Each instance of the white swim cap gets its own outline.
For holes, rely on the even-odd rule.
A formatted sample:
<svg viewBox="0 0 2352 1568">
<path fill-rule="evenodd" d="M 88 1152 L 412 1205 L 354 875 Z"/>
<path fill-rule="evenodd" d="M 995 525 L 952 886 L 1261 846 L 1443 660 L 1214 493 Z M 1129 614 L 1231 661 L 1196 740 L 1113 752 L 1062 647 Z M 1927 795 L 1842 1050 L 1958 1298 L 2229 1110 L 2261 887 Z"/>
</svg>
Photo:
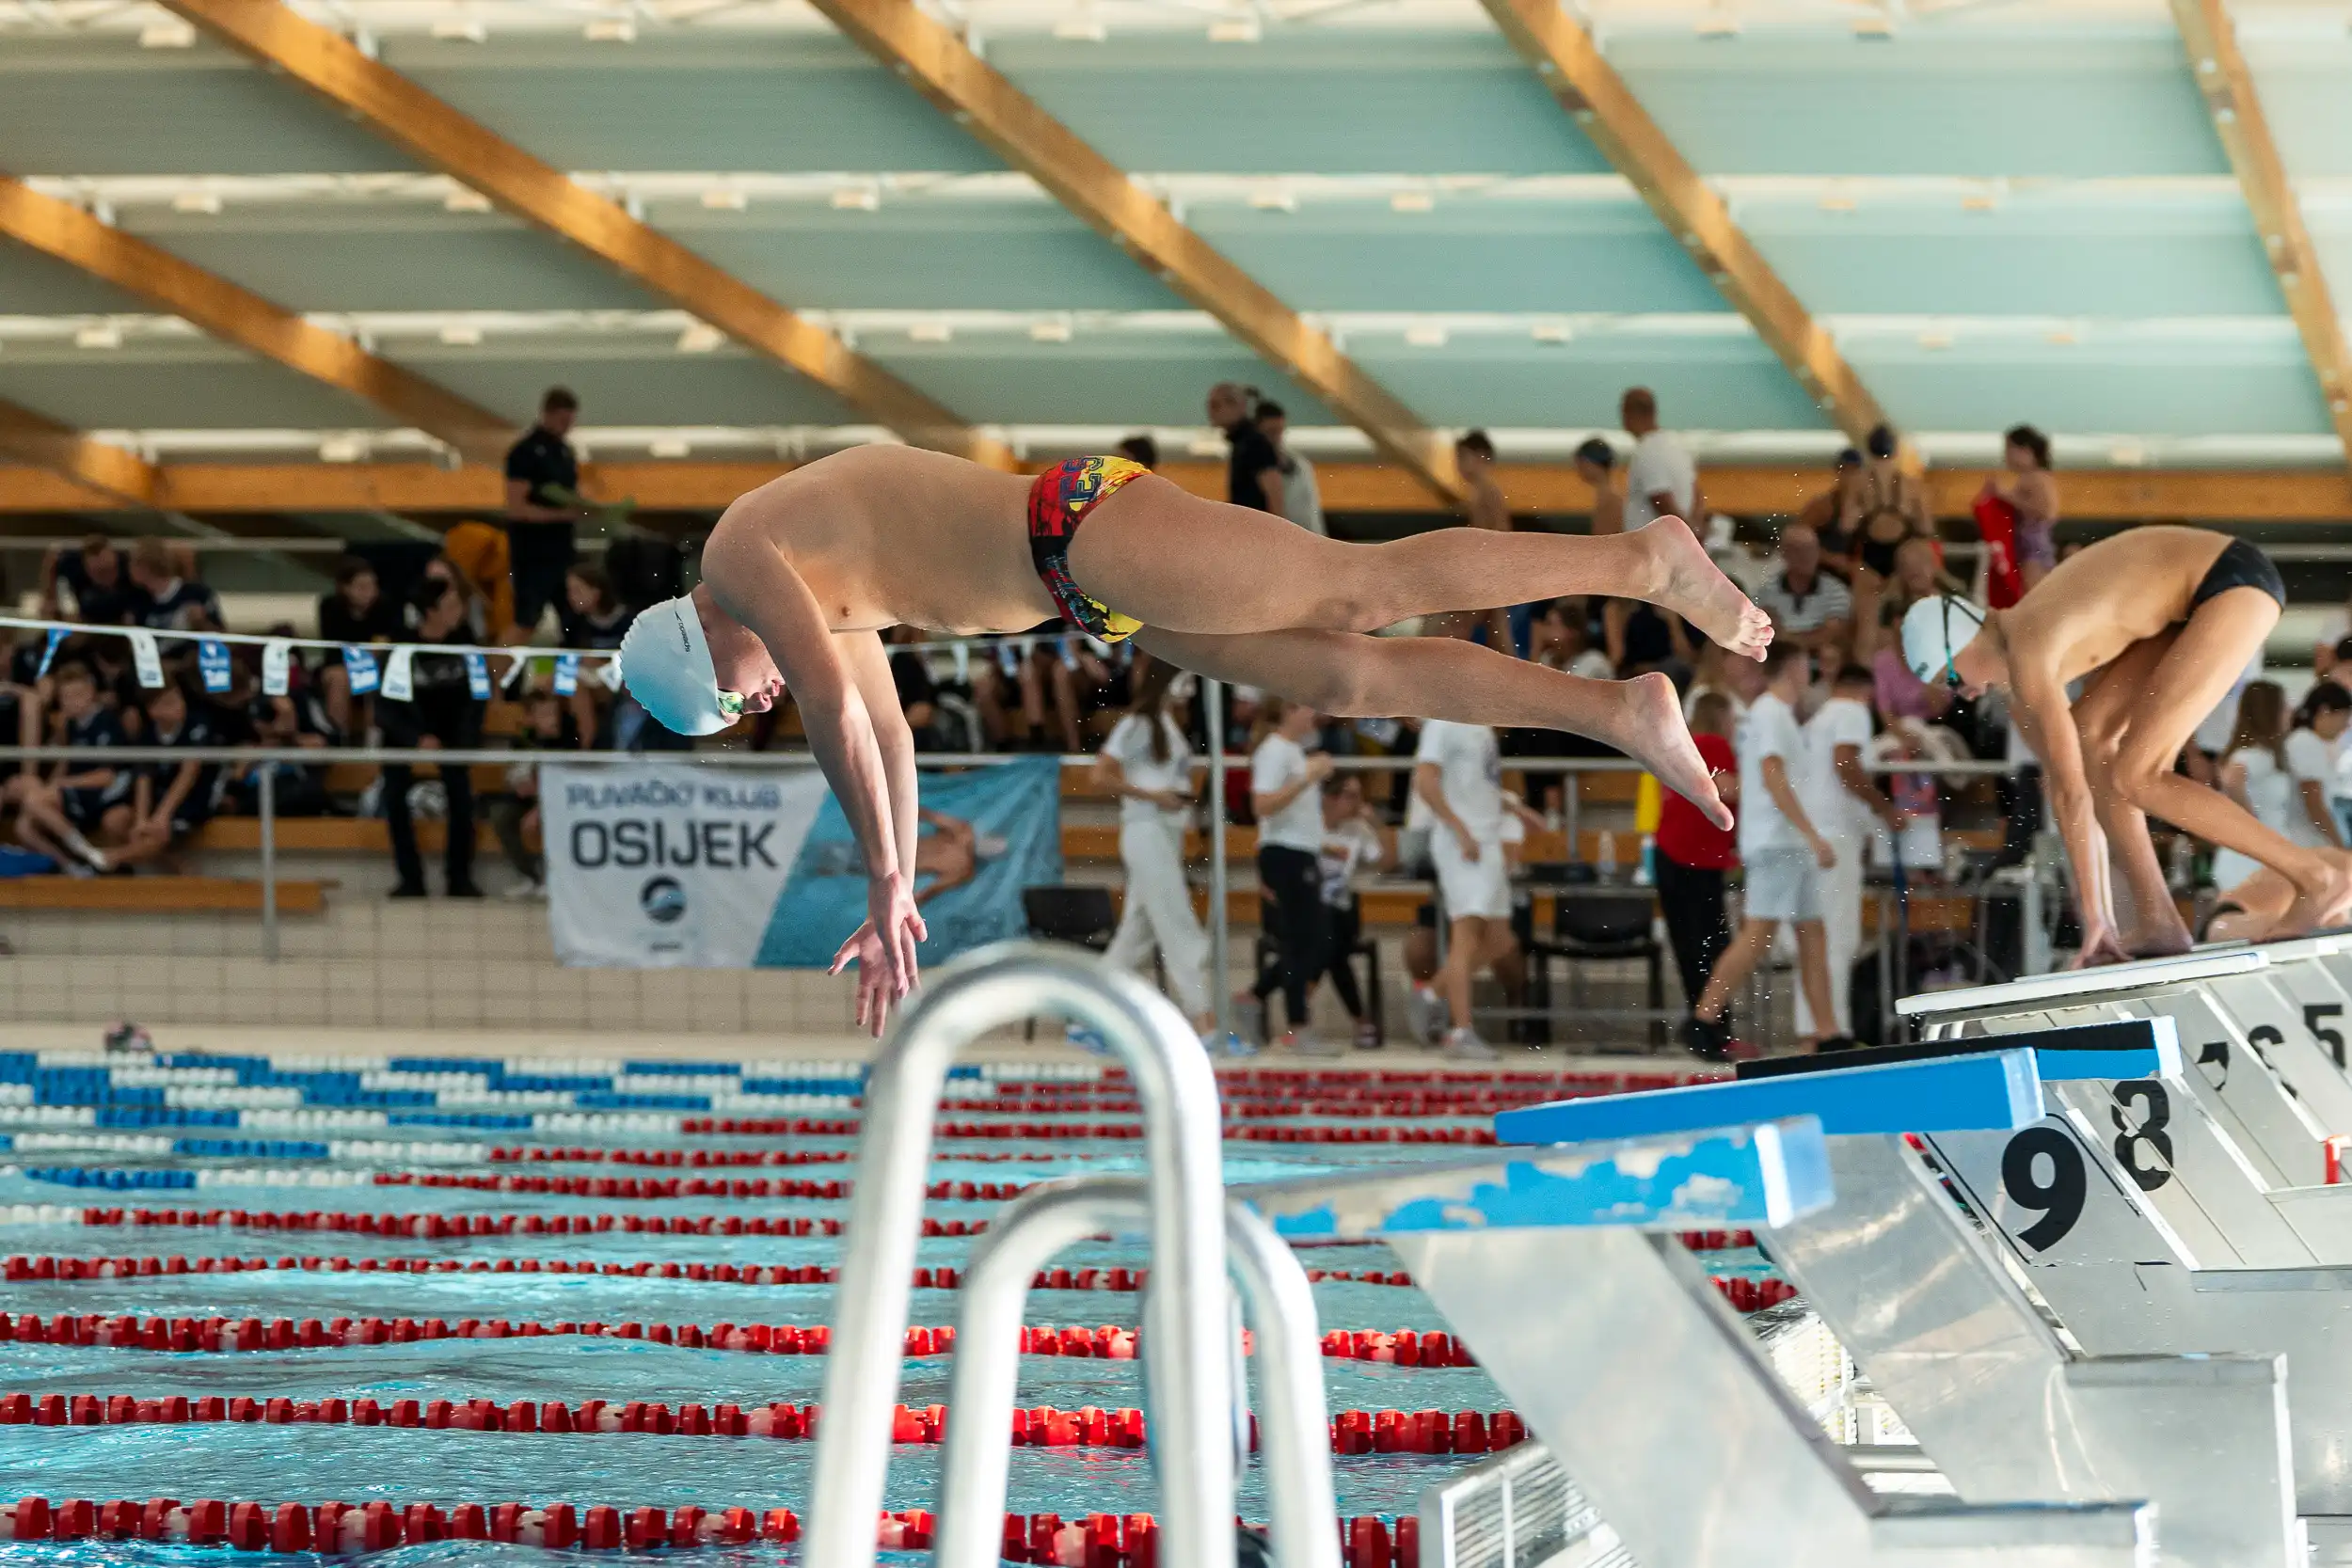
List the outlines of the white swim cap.
<svg viewBox="0 0 2352 1568">
<path fill-rule="evenodd" d="M 709 736 L 730 727 L 741 714 L 740 697 L 719 689 L 705 629 L 691 598 L 675 597 L 648 608 L 636 618 L 626 634 L 619 652 L 622 675 L 628 691 L 658 722 L 681 736 Z"/>
<path fill-rule="evenodd" d="M 1903 617 L 1900 634 L 1902 659 L 1916 678 L 1931 684 L 1953 684 L 1953 661 L 1973 639 L 1985 619 L 1984 610 L 1964 599 L 1947 594 L 1925 598 L 1913 605 Z"/>
</svg>

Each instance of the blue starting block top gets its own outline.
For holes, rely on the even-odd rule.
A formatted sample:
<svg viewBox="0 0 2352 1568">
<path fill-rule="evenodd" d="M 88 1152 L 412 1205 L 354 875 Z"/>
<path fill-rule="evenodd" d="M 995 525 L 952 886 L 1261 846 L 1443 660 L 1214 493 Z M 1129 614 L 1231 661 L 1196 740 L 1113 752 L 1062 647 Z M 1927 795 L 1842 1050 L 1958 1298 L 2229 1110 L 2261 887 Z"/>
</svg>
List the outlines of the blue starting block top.
<svg viewBox="0 0 2352 1568">
<path fill-rule="evenodd" d="M 1410 1231 L 1609 1226 L 1677 1228 L 1775 1227 L 1827 1206 L 1833 1195 L 1820 1123 L 1807 1117 L 1535 1150 L 1241 1186 L 1229 1189 L 1289 1239 L 1336 1240 Z"/>
<path fill-rule="evenodd" d="M 1824 1056 L 1802 1055 L 1760 1059 L 1738 1064 L 1735 1075 L 1742 1081 L 1990 1053 L 2027 1046 L 2035 1052 L 2037 1072 L 2042 1082 L 2114 1081 L 2175 1074 L 2181 1069 L 2176 1024 L 2170 1017 L 2112 1021 L 2047 1029 L 1950 1037 L 1922 1043 L 1860 1049 Z M 1958 1129 L 1911 1128 L 1914 1132 L 1954 1131 Z"/>
</svg>

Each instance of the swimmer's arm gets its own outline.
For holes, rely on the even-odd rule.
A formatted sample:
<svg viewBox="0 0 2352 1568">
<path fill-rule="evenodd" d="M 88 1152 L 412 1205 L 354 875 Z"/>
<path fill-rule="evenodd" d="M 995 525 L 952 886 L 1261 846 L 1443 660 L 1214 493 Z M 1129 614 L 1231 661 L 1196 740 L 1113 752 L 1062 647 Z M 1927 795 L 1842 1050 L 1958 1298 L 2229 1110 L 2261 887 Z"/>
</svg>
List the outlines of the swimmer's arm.
<svg viewBox="0 0 2352 1568">
<path fill-rule="evenodd" d="M 859 846 L 872 879 L 912 879 L 912 855 L 901 859 L 893 819 L 888 773 L 875 720 L 817 602 L 803 579 L 765 538 L 728 537 L 723 529 L 705 549 L 705 578 L 720 609 L 755 632 L 769 650 L 801 710 L 810 745 Z M 896 714 L 895 688 L 889 710 Z"/>
<path fill-rule="evenodd" d="M 877 633 L 836 633 L 834 640 L 842 652 L 844 663 L 869 716 L 886 782 L 898 865 L 911 877 L 920 822 L 919 787 L 912 731 L 898 698 L 896 683 L 889 667 L 888 653 Z"/>
<path fill-rule="evenodd" d="M 2011 716 L 2032 753 L 2042 763 L 2051 816 L 2058 827 L 2075 877 L 2087 951 L 2094 936 L 2112 936 L 2115 921 L 2105 839 L 2098 821 L 2082 752 L 2080 733 L 2062 687 L 2047 671 L 2018 667 L 2012 675 Z"/>
</svg>

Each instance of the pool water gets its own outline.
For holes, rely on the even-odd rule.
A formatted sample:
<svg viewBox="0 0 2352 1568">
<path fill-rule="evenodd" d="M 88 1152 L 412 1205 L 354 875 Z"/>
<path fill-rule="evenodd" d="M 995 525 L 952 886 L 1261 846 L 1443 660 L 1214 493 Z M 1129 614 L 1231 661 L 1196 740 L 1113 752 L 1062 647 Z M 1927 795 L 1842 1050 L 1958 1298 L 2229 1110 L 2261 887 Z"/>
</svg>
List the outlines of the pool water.
<svg viewBox="0 0 2352 1568">
<path fill-rule="evenodd" d="M 844 1197 L 611 1195 L 612 1180 L 854 1182 L 858 1069 L 823 1063 L 781 1078 L 740 1064 L 275 1060 L 182 1054 L 116 1059 L 55 1053 L 0 1057 L 0 1257 L 11 1259 L 0 1309 L 18 1318 L 367 1320 L 524 1324 L 828 1324 L 833 1287 L 660 1277 L 661 1265 L 824 1266 L 838 1262 Z M 803 1439 L 621 1432 L 537 1433 L 261 1421 L 65 1425 L 9 1422 L 0 1402 L 0 1498 L 169 1498 L 453 1505 L 462 1502 L 807 1510 L 816 1443 Z M 823 1355 L 760 1354 L 583 1333 L 184 1353 L 52 1339 L 0 1341 L 0 1394 L 314 1402 L 465 1401 L 804 1406 L 821 1399 Z M 1318 1135 L 1478 1137 L 1493 1109 L 1592 1086 L 1548 1074 L 1514 1078 L 1256 1073 L 1228 1079 L 1227 1179 L 1260 1180 L 1371 1164 L 1459 1156 L 1458 1143 L 1272 1141 Z M 944 1135 L 933 1147 L 932 1181 L 1014 1183 L 1142 1167 L 1135 1136 L 1075 1137 L 1072 1128 L 1131 1130 L 1132 1097 L 1113 1070 L 1009 1068 L 960 1072 Z M 1016 1448 L 1008 1509 L 1065 1515 L 1152 1513 L 1158 1505 L 1146 1451 L 1108 1446 Z M 1325 1359 L 1329 1408 L 1496 1413 L 1508 1403 L 1479 1369 Z M 1135 1360 L 1030 1354 L 1021 1364 L 1022 1405 L 1120 1410 L 1145 1403 Z M 1470 1460 L 1450 1454 L 1370 1451 L 1333 1458 L 1341 1514 L 1407 1516 L 1431 1479 Z M 1446 1325 L 1413 1287 L 1328 1278 L 1313 1287 L 1323 1330 L 1428 1333 Z M 150 1542 L 0 1542 L 0 1564 L 217 1561 L 218 1551 Z M 518 1216 L 507 1233 L 438 1239 L 270 1224 L 314 1212 L 326 1215 Z M 1039 1289 L 1028 1302 L 1033 1325 L 1134 1328 L 1143 1298 L 1133 1291 Z M 894 1511 L 935 1508 L 940 1447 L 903 1442 L 894 1451 L 885 1503 Z M 476 1541 L 406 1545 L 371 1559 L 386 1565 L 570 1558 Z M 1304 1253 L 1311 1269 L 1359 1275 L 1402 1268 L 1386 1247 L 1339 1244 Z M 937 1354 L 908 1360 L 899 1397 L 912 1408 L 945 1402 L 950 1360 Z M 1147 1247 L 1130 1238 L 1080 1244 L 1058 1261 L 1073 1270 L 1146 1267 Z M 809 1235 L 675 1233 L 678 1220 L 816 1221 Z M 40 1258 L 132 1259 L 109 1278 L 24 1278 Z M 955 1291 L 916 1288 L 910 1323 L 937 1328 L 957 1323 Z M 961 1268 L 973 1239 L 945 1234 L 921 1243 L 919 1268 Z M 941 1198 L 926 1215 L 977 1230 L 999 1203 Z M 456 1272 L 334 1271 L 330 1260 L 457 1260 Z M 501 1186 L 586 1188 L 547 1192 L 423 1183 L 426 1175 L 532 1179 Z M 277 1264 L 229 1273 L 137 1273 L 225 1257 Z M 1253 1458 L 1239 1490 L 1245 1517 L 1266 1517 L 1263 1471 Z M 790 1547 L 707 1547 L 711 1561 L 771 1561 Z M 1761 1275 L 1756 1254 L 1722 1252 L 1707 1259 L 1719 1275 Z M 711 1166 L 717 1158 L 788 1155 L 828 1163 Z M 574 1222 L 566 1235 L 527 1229 L 558 1215 Z M 136 1223 L 165 1212 L 213 1223 Z"/>
</svg>

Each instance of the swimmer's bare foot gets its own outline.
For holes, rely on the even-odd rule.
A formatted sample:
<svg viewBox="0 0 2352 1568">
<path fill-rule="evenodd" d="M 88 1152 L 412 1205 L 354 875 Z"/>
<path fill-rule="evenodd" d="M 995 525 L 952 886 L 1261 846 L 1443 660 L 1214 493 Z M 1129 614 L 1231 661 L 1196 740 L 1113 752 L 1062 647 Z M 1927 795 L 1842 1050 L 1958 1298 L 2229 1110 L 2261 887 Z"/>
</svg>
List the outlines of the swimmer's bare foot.
<svg viewBox="0 0 2352 1568">
<path fill-rule="evenodd" d="M 1656 575 L 1645 599 L 1690 621 L 1713 641 L 1736 654 L 1760 661 L 1773 636 L 1770 620 L 1714 562 L 1682 519 L 1665 515 L 1634 535 L 1649 550 Z"/>
<path fill-rule="evenodd" d="M 1690 734 L 1672 681 L 1662 673 L 1654 672 L 1617 684 L 1621 706 L 1611 734 L 1600 736 L 1639 762 L 1664 785 L 1695 803 L 1716 827 L 1728 831 L 1735 822 L 1714 785 L 1711 770 L 1701 756 Z"/>
<path fill-rule="evenodd" d="M 2321 852 L 2314 856 L 2312 868 L 2302 877 L 2295 877 L 2296 895 L 2284 915 L 2268 933 L 2266 940 L 2280 940 L 2302 936 L 2342 916 L 2352 904 L 2352 857 L 2339 852 Z"/>
</svg>

